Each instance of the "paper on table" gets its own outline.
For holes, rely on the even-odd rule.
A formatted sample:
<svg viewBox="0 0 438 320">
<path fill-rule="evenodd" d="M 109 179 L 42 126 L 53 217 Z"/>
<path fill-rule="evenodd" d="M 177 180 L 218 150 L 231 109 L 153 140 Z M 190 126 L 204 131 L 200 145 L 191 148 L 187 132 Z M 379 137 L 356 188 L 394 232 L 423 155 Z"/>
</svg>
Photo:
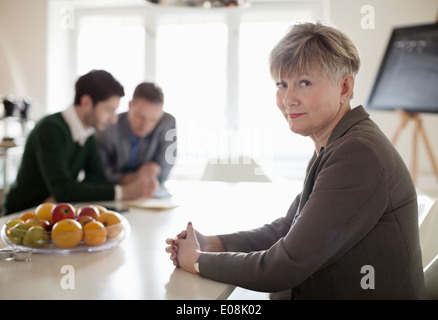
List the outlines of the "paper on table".
<svg viewBox="0 0 438 320">
<path fill-rule="evenodd" d="M 145 199 L 139 199 L 131 201 L 124 203 L 128 206 L 143 209 L 151 209 L 160 210 L 171 209 L 177 207 L 178 205 L 173 202 L 171 198 L 164 198 L 160 199 L 154 198 L 149 198 Z"/>
</svg>

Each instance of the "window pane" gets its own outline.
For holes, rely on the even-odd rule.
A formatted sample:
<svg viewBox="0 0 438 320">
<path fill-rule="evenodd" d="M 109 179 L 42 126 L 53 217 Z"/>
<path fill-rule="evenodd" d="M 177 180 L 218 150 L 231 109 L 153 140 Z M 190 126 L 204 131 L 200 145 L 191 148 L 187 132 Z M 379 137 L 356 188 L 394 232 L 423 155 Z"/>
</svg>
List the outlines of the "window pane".
<svg viewBox="0 0 438 320">
<path fill-rule="evenodd" d="M 79 75 L 85 74 L 93 69 L 104 69 L 111 73 L 124 86 L 125 92 L 125 96 L 121 101 L 119 112 L 128 110 L 128 102 L 131 98 L 136 85 L 144 81 L 145 65 L 145 31 L 141 24 L 141 18 L 131 16 L 120 17 L 88 16 L 80 20 L 80 29 L 78 39 L 78 59 L 77 70 Z"/>
<path fill-rule="evenodd" d="M 209 23 L 205 24 L 171 24 L 159 26 L 157 34 L 157 83 L 162 86 L 165 97 L 165 110 L 176 116 L 178 135 L 178 166 L 191 166 L 193 170 L 202 170 L 209 157 L 214 157 L 221 147 L 220 141 L 225 125 L 226 85 L 227 45 L 227 25 L 220 23 Z"/>
<path fill-rule="evenodd" d="M 276 105 L 275 96 L 276 88 L 269 72 L 269 53 L 294 22 L 282 22 L 260 22 L 242 23 L 240 28 L 239 69 L 239 128 L 248 134 L 252 136 L 252 140 L 260 141 L 263 145 L 256 151 L 252 150 L 252 156 L 264 164 L 267 170 L 284 177 L 298 174 L 303 176 L 307 159 L 313 152 L 313 145 L 310 139 L 292 133 Z M 264 140 L 259 139 L 264 136 Z"/>
</svg>

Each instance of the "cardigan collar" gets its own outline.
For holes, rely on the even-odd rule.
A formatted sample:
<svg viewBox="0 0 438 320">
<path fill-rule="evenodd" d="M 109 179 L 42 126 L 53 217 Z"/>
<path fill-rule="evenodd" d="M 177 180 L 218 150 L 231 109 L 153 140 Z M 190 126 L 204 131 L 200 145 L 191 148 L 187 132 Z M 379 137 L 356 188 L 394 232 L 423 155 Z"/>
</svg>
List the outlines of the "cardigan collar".
<svg viewBox="0 0 438 320">
<path fill-rule="evenodd" d="M 73 141 L 78 143 L 80 146 L 84 146 L 85 143 L 89 137 L 95 133 L 95 129 L 92 127 L 85 127 L 79 118 L 76 109 L 74 105 L 73 105 L 68 108 L 61 113 L 68 126 L 70 130 L 72 137 Z"/>
</svg>

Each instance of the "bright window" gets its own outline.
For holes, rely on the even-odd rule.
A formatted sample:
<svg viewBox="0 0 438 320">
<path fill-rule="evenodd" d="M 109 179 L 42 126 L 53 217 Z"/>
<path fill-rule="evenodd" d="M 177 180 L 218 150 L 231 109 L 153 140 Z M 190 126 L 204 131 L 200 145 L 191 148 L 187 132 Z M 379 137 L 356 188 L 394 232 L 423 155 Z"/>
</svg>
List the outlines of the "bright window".
<svg viewBox="0 0 438 320">
<path fill-rule="evenodd" d="M 77 53 L 74 70 L 78 74 L 70 75 L 70 79 L 94 69 L 100 68 L 108 70 L 124 85 L 126 95 L 121 102 L 119 112 L 126 111 L 135 86 L 142 81 L 154 81 L 163 88 L 165 99 L 164 109 L 177 117 L 178 155 L 177 164 L 172 172 L 173 178 L 199 178 L 209 159 L 233 157 L 242 155 L 251 157 L 264 167 L 264 171 L 277 177 L 290 178 L 303 177 L 306 164 L 314 149 L 310 139 L 292 134 L 275 104 L 275 87 L 268 70 L 268 56 L 273 47 L 295 21 L 319 18 L 323 12 L 323 0 L 312 2 L 279 2 L 257 1 L 248 9 L 235 11 L 229 10 L 198 10 L 194 9 L 164 10 L 149 7 L 100 10 L 77 9 L 77 27 L 72 33 L 74 38 L 64 43 L 74 43 L 73 48 Z"/>
<path fill-rule="evenodd" d="M 78 75 L 82 75 L 93 69 L 103 69 L 111 73 L 124 86 L 125 92 L 125 96 L 121 100 L 119 111 L 126 111 L 128 108 L 128 102 L 131 98 L 136 85 L 144 80 L 145 60 L 147 59 L 145 51 L 145 30 L 142 24 L 142 19 L 138 17 L 129 17 L 117 16 L 113 17 L 91 16 L 81 18 L 77 42 L 77 71 Z"/>
<path fill-rule="evenodd" d="M 227 26 L 222 23 L 204 23 L 202 24 L 168 24 L 159 26 L 157 36 L 157 81 L 163 89 L 165 96 L 165 109 L 176 117 L 179 142 L 178 163 L 193 168 L 199 168 L 214 154 L 218 146 L 216 134 L 224 130 L 226 123 L 225 115 L 226 93 L 227 36 Z"/>
<path fill-rule="evenodd" d="M 284 176 L 288 171 L 283 167 L 298 162 L 306 162 L 313 151 L 313 145 L 309 139 L 292 133 L 276 105 L 275 96 L 276 88 L 269 72 L 269 53 L 294 22 L 290 21 L 279 21 L 277 22 L 254 22 L 242 23 L 240 27 L 239 58 L 239 129 L 252 143 L 247 146 L 253 149 L 245 151 L 257 161 L 264 165 L 266 170 L 275 175 Z M 296 173 L 289 171 L 290 176 Z"/>
</svg>

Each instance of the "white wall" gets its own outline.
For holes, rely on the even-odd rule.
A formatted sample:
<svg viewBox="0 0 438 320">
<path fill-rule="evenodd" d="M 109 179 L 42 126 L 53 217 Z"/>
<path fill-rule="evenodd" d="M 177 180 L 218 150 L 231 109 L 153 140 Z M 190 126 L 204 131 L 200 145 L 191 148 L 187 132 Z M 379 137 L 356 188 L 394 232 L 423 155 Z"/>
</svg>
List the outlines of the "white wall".
<svg viewBox="0 0 438 320">
<path fill-rule="evenodd" d="M 377 73 L 393 28 L 415 24 L 432 23 L 438 18 L 438 0 L 330 0 L 330 15 L 331 23 L 342 30 L 350 36 L 358 48 L 361 58 L 362 65 L 357 78 L 355 96 L 352 105 L 365 104 Z M 369 111 L 372 118 L 381 128 L 389 138 L 392 138 L 399 123 L 399 117 L 396 112 L 374 111 Z M 396 146 L 409 167 L 411 166 L 412 154 L 412 143 L 413 127 L 411 123 L 401 134 Z M 423 123 L 435 154 L 436 159 L 438 162 L 438 115 L 422 114 Z M 375 29 L 361 29 L 361 19 L 366 15 L 360 11 L 363 5 L 369 5 L 374 8 L 375 18 Z M 419 173 L 433 173 L 432 167 L 425 151 L 424 145 L 421 140 L 419 148 Z"/>
<path fill-rule="evenodd" d="M 47 34 L 46 30 L 47 12 L 47 0 L 0 0 L 0 95 L 7 95 L 11 94 L 19 97 L 26 96 L 31 96 L 34 100 L 32 108 L 29 112 L 31 117 L 43 110 L 46 103 L 47 45 Z"/>
<path fill-rule="evenodd" d="M 50 1 L 48 8 L 48 14 L 49 20 L 47 26 L 47 35 L 48 39 L 47 50 L 47 60 L 48 58 L 46 87 L 47 97 L 42 115 L 45 113 L 52 113 L 63 110 L 73 103 L 74 97 L 74 85 L 77 79 L 76 72 L 76 66 L 73 62 L 74 50 L 73 40 L 76 35 L 75 28 L 75 12 L 73 6 L 65 4 L 59 1 Z"/>
</svg>

